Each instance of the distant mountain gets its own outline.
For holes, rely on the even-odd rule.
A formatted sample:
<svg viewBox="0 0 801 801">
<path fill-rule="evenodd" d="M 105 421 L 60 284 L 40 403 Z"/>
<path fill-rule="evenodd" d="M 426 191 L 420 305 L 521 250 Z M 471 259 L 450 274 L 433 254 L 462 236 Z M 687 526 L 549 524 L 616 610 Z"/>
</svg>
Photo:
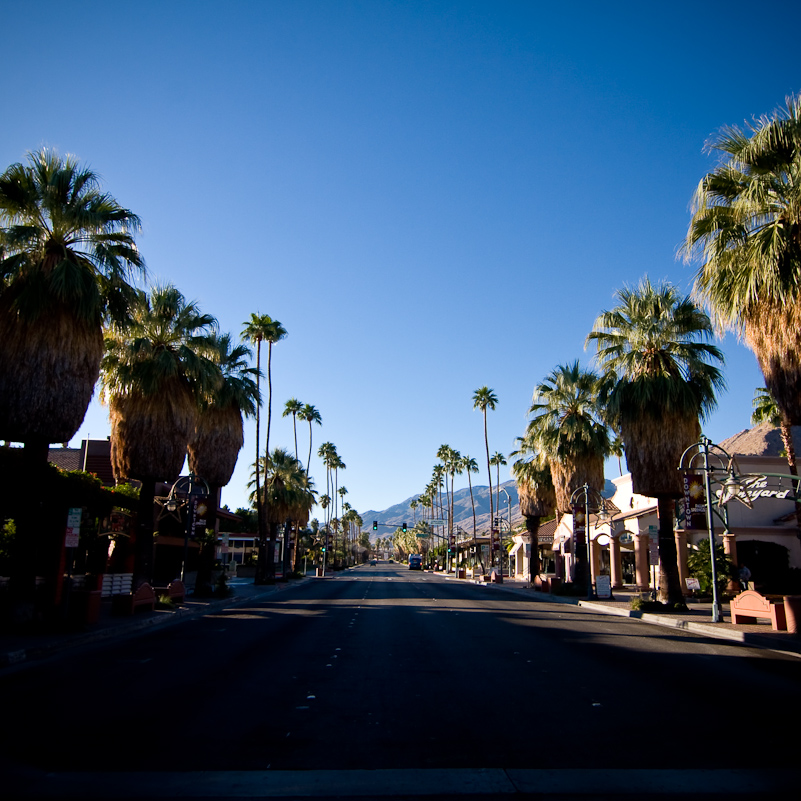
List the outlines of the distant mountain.
<svg viewBox="0 0 801 801">
<path fill-rule="evenodd" d="M 386 536 L 405 522 L 411 527 L 415 522 L 423 519 L 423 507 L 419 506 L 414 512 L 408 504 L 419 496 L 415 495 L 382 511 L 370 510 L 359 513 L 363 521 L 363 529 L 373 534 L 372 527 L 373 520 L 381 524 L 375 536 Z M 473 528 L 473 510 L 469 488 L 454 491 L 454 524 L 472 535 Z M 504 518 L 508 517 L 509 504 L 503 490 L 508 492 L 511 504 L 512 528 L 523 522 L 520 514 L 516 483 L 512 480 L 501 484 L 500 499 L 500 515 Z M 473 497 L 475 502 L 476 524 L 479 531 L 488 529 L 490 513 L 489 488 L 485 485 L 473 486 Z M 445 504 L 445 520 L 447 517 L 447 499 L 443 490 L 443 504 Z M 493 487 L 493 504 L 496 494 L 497 488 Z M 438 507 L 435 511 L 435 517 L 440 515 Z"/>
<path fill-rule="evenodd" d="M 415 522 L 423 519 L 423 507 L 419 506 L 414 512 L 408 504 L 420 495 L 415 495 L 382 511 L 370 510 L 359 513 L 363 521 L 363 530 L 368 531 L 371 536 L 386 536 L 404 523 L 411 527 Z M 454 492 L 454 524 L 471 535 L 473 528 L 473 515 L 469 487 Z M 488 530 L 490 513 L 489 488 L 485 485 L 473 486 L 473 496 L 475 503 L 477 531 Z M 500 515 L 504 518 L 508 517 L 508 505 L 504 489 L 508 492 L 511 503 L 512 523 L 513 528 L 522 523 L 523 519 L 520 513 L 516 483 L 511 480 L 501 484 L 500 499 Z M 614 493 L 614 485 L 607 478 L 602 496 L 609 498 Z M 447 499 L 443 490 L 443 503 L 445 507 L 444 519 L 447 519 Z M 377 532 L 372 531 L 373 520 L 380 524 Z M 497 488 L 493 487 L 493 500 L 496 495 Z M 439 517 L 439 511 L 435 509 L 435 516 Z"/>
</svg>

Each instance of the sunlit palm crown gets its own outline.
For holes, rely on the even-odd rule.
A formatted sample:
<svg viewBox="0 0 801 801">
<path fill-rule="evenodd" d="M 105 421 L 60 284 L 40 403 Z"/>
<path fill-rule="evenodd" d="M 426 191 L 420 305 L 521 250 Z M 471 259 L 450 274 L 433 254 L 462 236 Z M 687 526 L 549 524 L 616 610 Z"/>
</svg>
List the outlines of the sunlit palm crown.
<svg viewBox="0 0 801 801">
<path fill-rule="evenodd" d="M 144 273 L 144 264 L 132 237 L 140 228 L 139 218 L 99 189 L 97 176 L 70 157 L 63 159 L 48 150 L 30 154 L 27 164 L 13 164 L 0 178 L 0 438 L 24 441 L 35 439 L 60 442 L 70 439 L 81 424 L 96 383 L 103 346 L 101 326 L 104 315 L 124 317 L 133 292 L 128 280 Z"/>
<path fill-rule="evenodd" d="M 600 390 L 608 421 L 617 428 L 626 417 L 639 417 L 650 414 L 661 419 L 665 414 L 704 415 L 716 406 L 715 391 L 724 388 L 721 370 L 711 362 L 722 363 L 723 357 L 720 349 L 706 341 L 714 334 L 709 318 L 689 297 L 680 295 L 674 286 L 664 283 L 654 287 L 647 277 L 635 288 L 625 287 L 616 293 L 618 306 L 599 315 L 586 341 L 597 344 L 597 360 L 603 373 Z"/>
<path fill-rule="evenodd" d="M 112 462 L 116 477 L 153 478 L 168 480 L 179 473 L 190 437 L 194 428 L 199 405 L 219 383 L 221 373 L 213 358 L 214 342 L 210 335 L 216 326 L 215 318 L 201 313 L 195 303 L 188 302 L 174 286 L 154 287 L 149 294 L 139 292 L 128 324 L 109 327 L 106 339 L 106 353 L 102 367 L 102 396 L 109 403 L 112 432 Z"/>
<path fill-rule="evenodd" d="M 268 523 L 283 523 L 288 519 L 305 523 L 309 513 L 315 502 L 316 493 L 313 488 L 313 482 L 297 459 L 284 448 L 276 448 L 271 453 L 266 466 L 266 473 L 264 489 L 265 512 Z"/>
<path fill-rule="evenodd" d="M 636 288 L 624 288 L 615 293 L 620 305 L 599 315 L 587 341 L 596 343 L 598 361 L 603 371 L 600 398 L 605 405 L 607 420 L 620 432 L 635 492 L 650 496 L 677 495 L 681 493 L 681 477 L 677 469 L 682 452 L 699 439 L 700 432 L 699 419 L 715 407 L 715 393 L 725 385 L 721 371 L 712 361 L 722 365 L 722 351 L 705 341 L 713 334 L 709 317 L 686 296 L 682 296 L 672 285 L 664 283 L 654 287 L 646 277 Z"/>
<path fill-rule="evenodd" d="M 530 438 L 533 446 L 547 457 L 556 491 L 558 509 L 564 513 L 570 510 L 570 495 L 585 482 L 599 491 L 603 487 L 603 461 L 610 449 L 608 430 L 602 420 L 598 399 L 598 377 L 593 371 L 581 368 L 577 360 L 574 364 L 557 366 L 535 390 L 530 412 L 533 416 L 528 426 L 526 436 Z"/>
<path fill-rule="evenodd" d="M 695 193 L 692 218 L 684 247 L 686 258 L 701 262 L 696 275 L 695 292 L 709 307 L 715 324 L 743 336 L 757 357 L 769 389 L 792 424 L 801 423 L 801 213 L 801 98 L 789 97 L 784 107 L 755 121 L 745 130 L 734 126 L 725 128 L 707 146 L 721 154 L 721 165 L 704 177 Z"/>
</svg>

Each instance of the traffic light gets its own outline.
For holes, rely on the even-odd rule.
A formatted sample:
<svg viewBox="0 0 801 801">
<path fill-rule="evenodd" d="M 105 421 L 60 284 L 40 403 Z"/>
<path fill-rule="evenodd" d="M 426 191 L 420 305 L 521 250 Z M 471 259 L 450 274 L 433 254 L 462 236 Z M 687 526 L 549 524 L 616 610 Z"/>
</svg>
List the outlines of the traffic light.
<svg viewBox="0 0 801 801">
<path fill-rule="evenodd" d="M 403 522 L 402 525 L 402 529 L 403 533 L 406 533 L 407 531 L 407 526 L 406 522 Z"/>
<path fill-rule="evenodd" d="M 372 527 L 373 531 L 377 531 L 378 525 L 377 521 L 373 521 Z"/>
</svg>

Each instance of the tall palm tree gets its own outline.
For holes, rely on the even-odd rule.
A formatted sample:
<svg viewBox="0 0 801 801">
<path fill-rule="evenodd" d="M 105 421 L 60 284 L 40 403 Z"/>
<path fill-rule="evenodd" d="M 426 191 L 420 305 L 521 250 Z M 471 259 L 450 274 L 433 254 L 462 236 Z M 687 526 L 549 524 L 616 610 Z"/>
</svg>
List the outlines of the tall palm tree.
<svg viewBox="0 0 801 801">
<path fill-rule="evenodd" d="M 635 288 L 625 287 L 616 293 L 618 305 L 598 317 L 586 341 L 597 344 L 597 360 L 604 373 L 601 392 L 607 418 L 622 439 L 634 493 L 657 498 L 659 522 L 659 552 L 663 579 L 660 583 L 663 600 L 676 604 L 683 603 L 673 528 L 675 500 L 683 494 L 682 478 L 677 468 L 684 450 L 699 440 L 701 432 L 699 418 L 707 415 L 716 405 L 715 392 L 726 386 L 720 369 L 724 357 L 717 347 L 706 341 L 713 336 L 712 324 L 706 313 L 668 282 L 653 286 L 646 276 Z"/>
<path fill-rule="evenodd" d="M 256 346 L 256 374 L 257 390 L 256 423 L 255 492 L 259 541 L 266 541 L 267 531 L 262 506 L 261 477 L 261 466 L 263 462 L 261 455 L 260 425 L 262 400 L 260 388 L 261 370 L 260 362 L 261 358 L 261 343 L 267 339 L 272 321 L 271 316 L 251 313 L 250 320 L 245 322 L 242 337 Z"/>
<path fill-rule="evenodd" d="M 81 425 L 98 378 L 103 349 L 103 321 L 112 317 L 124 319 L 135 292 L 128 281 L 144 274 L 144 262 L 133 240 L 140 227 L 140 219 L 100 189 L 98 175 L 69 157 L 63 159 L 50 150 L 28 153 L 28 164 L 12 164 L 0 177 L 0 408 L 0 439 L 22 442 L 37 449 L 42 467 L 46 463 L 48 443 L 68 441 Z"/>
<path fill-rule="evenodd" d="M 148 293 L 138 291 L 129 321 L 109 327 L 106 338 L 106 352 L 101 367 L 102 399 L 108 403 L 111 427 L 111 459 L 115 481 L 131 478 L 141 480 L 140 508 L 135 551 L 135 581 L 151 581 L 153 540 L 153 504 L 156 481 L 173 482 L 180 473 L 195 426 L 201 400 L 209 395 L 220 380 L 220 371 L 213 359 L 214 341 L 210 335 L 216 327 L 216 319 L 200 311 L 196 303 L 190 302 L 172 285 L 156 286 Z"/>
<path fill-rule="evenodd" d="M 701 262 L 695 277 L 695 293 L 708 306 L 717 327 L 734 331 L 755 353 L 767 387 L 790 425 L 801 425 L 801 180 L 801 97 L 789 97 L 784 107 L 760 118 L 744 130 L 736 126 L 726 127 L 708 143 L 707 150 L 722 154 L 722 162 L 701 180 L 693 198 L 693 214 L 684 246 L 685 258 Z"/>
<path fill-rule="evenodd" d="M 498 400 L 492 389 L 485 386 L 475 391 L 473 395 L 473 409 L 479 408 L 483 413 L 485 446 L 489 488 L 490 512 L 490 565 L 494 564 L 494 545 L 493 538 L 494 510 L 492 492 L 491 469 L 489 448 L 488 444 L 487 421 L 487 409 L 495 410 Z"/>
<path fill-rule="evenodd" d="M 496 500 L 495 509 L 499 511 L 499 504 L 500 480 L 499 476 L 500 466 L 506 466 L 507 462 L 505 456 L 501 452 L 497 451 L 490 457 L 490 464 L 496 467 Z M 511 528 L 511 519 L 509 522 Z"/>
<path fill-rule="evenodd" d="M 473 491 L 472 486 L 471 474 L 479 472 L 479 469 L 476 460 L 465 454 L 465 455 L 461 457 L 461 467 L 462 471 L 467 473 L 470 493 L 473 521 L 473 541 L 475 542 L 477 534 L 477 530 L 475 506 Z"/>
<path fill-rule="evenodd" d="M 298 458 L 297 435 L 296 424 L 298 414 L 303 410 L 303 404 L 296 399 L 293 398 L 286 401 L 282 417 L 286 417 L 292 414 L 293 422 L 293 427 L 295 450 L 295 457 Z"/>
<path fill-rule="evenodd" d="M 271 405 L 272 395 L 271 364 L 272 346 L 286 337 L 287 333 L 281 323 L 276 320 L 271 320 L 267 325 L 264 339 L 268 344 L 267 374 L 268 384 L 268 403 L 267 408 L 268 412 L 265 451 L 266 455 L 270 453 L 269 447 L 271 424 Z"/>
<path fill-rule="evenodd" d="M 220 371 L 219 379 L 209 393 L 202 399 L 194 430 L 187 447 L 189 470 L 206 480 L 210 488 L 209 507 L 207 518 L 208 529 L 216 529 L 216 523 L 220 489 L 230 482 L 244 441 L 243 417 L 253 416 L 256 412 L 257 388 L 254 378 L 256 370 L 249 366 L 250 350 L 244 345 L 235 345 L 229 334 L 213 334 L 210 338 L 212 348 L 210 356 Z M 206 547 L 199 566 L 196 589 L 210 586 L 214 549 Z"/>
<path fill-rule="evenodd" d="M 555 490 L 557 510 L 563 515 L 571 512 L 570 499 L 574 491 L 586 483 L 599 492 L 604 486 L 604 460 L 610 449 L 608 430 L 602 419 L 602 411 L 598 397 L 598 376 L 593 371 L 582 368 L 577 361 L 568 365 L 559 365 L 536 387 L 530 412 L 533 416 L 528 425 L 526 435 L 531 447 L 542 453 L 550 468 Z M 576 581 L 580 583 L 586 580 L 587 561 L 585 548 L 576 548 Z"/>
<path fill-rule="evenodd" d="M 306 421 L 309 425 L 309 451 L 306 470 L 308 474 L 310 467 L 310 460 L 312 452 L 312 423 L 314 422 L 321 426 L 322 422 L 320 412 L 312 405 L 306 403 L 298 414 L 299 419 Z"/>
</svg>

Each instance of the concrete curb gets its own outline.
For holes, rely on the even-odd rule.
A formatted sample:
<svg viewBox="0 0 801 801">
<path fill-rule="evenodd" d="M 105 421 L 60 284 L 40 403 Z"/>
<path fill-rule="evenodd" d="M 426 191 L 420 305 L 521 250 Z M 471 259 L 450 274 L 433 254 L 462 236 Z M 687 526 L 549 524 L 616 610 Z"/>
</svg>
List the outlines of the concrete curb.
<svg viewBox="0 0 801 801">
<path fill-rule="evenodd" d="M 24 664 L 47 658 L 71 649 L 145 633 L 198 618 L 210 613 L 260 601 L 277 592 L 306 583 L 311 577 L 302 579 L 283 584 L 265 585 L 265 590 L 243 597 L 231 596 L 227 598 L 205 603 L 198 607 L 181 607 L 173 611 L 165 611 L 152 617 L 124 622 L 99 630 L 72 634 L 59 641 L 38 644 L 32 647 L 8 651 L 0 652 L 0 669 L 11 667 L 20 667 Z"/>
<path fill-rule="evenodd" d="M 768 650 L 787 655 L 801 657 L 801 638 L 779 642 L 768 636 L 721 627 L 715 624 L 684 620 L 664 615 L 617 608 L 593 601 L 589 601 L 570 597 L 554 596 L 527 588 L 479 582 L 466 582 L 474 585 L 493 588 L 493 590 L 516 594 L 540 602 L 564 604 L 578 606 L 597 613 L 631 618 L 653 625 L 669 628 L 752 647 Z M 454 576 L 450 580 L 459 581 Z"/>
</svg>

